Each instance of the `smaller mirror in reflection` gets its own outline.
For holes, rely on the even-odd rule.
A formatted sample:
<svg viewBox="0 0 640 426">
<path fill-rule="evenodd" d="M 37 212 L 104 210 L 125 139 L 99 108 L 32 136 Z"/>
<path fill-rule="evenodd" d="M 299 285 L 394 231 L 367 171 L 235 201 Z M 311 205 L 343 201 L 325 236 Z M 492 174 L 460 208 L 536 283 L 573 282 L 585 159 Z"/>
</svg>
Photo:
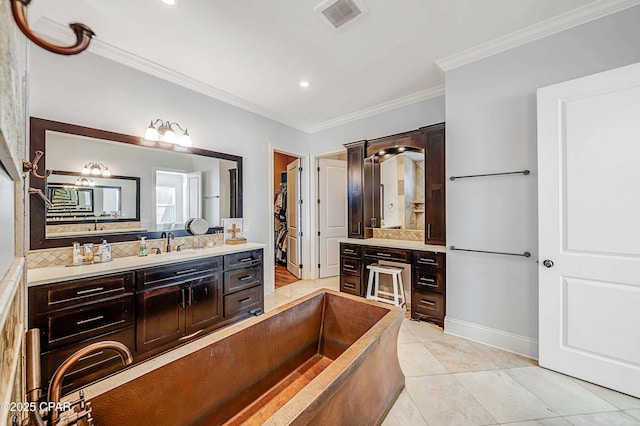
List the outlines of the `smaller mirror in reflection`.
<svg viewBox="0 0 640 426">
<path fill-rule="evenodd" d="M 380 165 L 380 207 L 381 227 L 385 229 L 402 229 L 425 230 L 425 157 L 424 150 L 407 147 L 401 147 L 402 151 L 389 152 L 389 150 L 383 155 L 376 157 Z"/>
</svg>

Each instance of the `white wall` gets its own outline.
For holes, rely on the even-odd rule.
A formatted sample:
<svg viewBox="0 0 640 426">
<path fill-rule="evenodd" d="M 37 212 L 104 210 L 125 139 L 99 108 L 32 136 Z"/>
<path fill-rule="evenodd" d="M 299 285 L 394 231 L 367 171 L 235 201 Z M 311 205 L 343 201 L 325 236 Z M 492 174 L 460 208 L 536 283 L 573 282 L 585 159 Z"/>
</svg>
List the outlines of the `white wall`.
<svg viewBox="0 0 640 426">
<path fill-rule="evenodd" d="M 30 71 L 30 114 L 34 116 L 133 135 L 143 135 L 151 119 L 159 118 L 177 122 L 187 127 L 196 147 L 243 156 L 244 207 L 245 229 L 250 240 L 266 244 L 270 238 L 268 221 L 273 219 L 267 212 L 272 203 L 268 181 L 268 144 L 272 143 L 304 152 L 308 151 L 308 135 L 302 132 L 200 94 L 89 53 L 68 57 L 50 54 L 38 48 L 32 48 Z M 266 263 L 272 262 L 272 254 L 265 250 Z M 270 289 L 272 278 L 267 275 L 265 285 Z"/>
<path fill-rule="evenodd" d="M 340 148 L 346 143 L 367 139 L 371 139 L 417 129 L 421 127 L 445 121 L 445 97 L 441 96 L 421 102 L 368 117 L 309 135 L 310 151 L 312 155 L 329 152 Z"/>
<path fill-rule="evenodd" d="M 531 251 L 530 259 L 494 255 L 454 252 L 447 254 L 447 330 L 512 350 L 537 356 L 538 316 L 538 300 L 537 197 L 538 191 L 536 169 L 536 88 L 640 61 L 640 6 L 613 15 L 496 55 L 446 73 L 447 176 L 510 171 L 528 169 L 533 173 L 528 176 L 470 179 L 447 183 L 447 244 L 465 248 L 516 252 Z M 607 232 L 598 224 L 594 224 L 594 231 Z"/>
</svg>

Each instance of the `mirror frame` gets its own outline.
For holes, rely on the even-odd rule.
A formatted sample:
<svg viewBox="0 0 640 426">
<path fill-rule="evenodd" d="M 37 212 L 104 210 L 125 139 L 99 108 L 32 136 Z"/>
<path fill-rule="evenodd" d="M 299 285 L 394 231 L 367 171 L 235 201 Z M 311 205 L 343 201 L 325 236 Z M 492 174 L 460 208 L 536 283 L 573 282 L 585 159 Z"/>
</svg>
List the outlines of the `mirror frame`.
<svg viewBox="0 0 640 426">
<path fill-rule="evenodd" d="M 161 142 L 148 141 L 140 137 L 50 120 L 34 117 L 30 117 L 30 139 L 29 158 L 34 158 L 36 150 L 44 152 L 38 166 L 41 175 L 46 168 L 46 132 L 51 131 L 109 141 L 129 144 L 181 153 L 204 156 L 237 162 L 237 188 L 236 207 L 237 217 L 243 217 L 243 178 L 242 167 L 243 157 L 239 156 L 197 148 L 186 148 L 178 145 Z M 99 243 L 102 239 L 106 239 L 110 242 L 122 242 L 138 240 L 142 236 L 146 236 L 148 240 L 160 238 L 162 231 L 101 233 L 97 235 L 81 235 L 70 237 L 62 237 L 46 238 L 46 212 L 44 203 L 34 198 L 29 199 L 29 212 L 30 250 L 44 249 L 62 247 L 71 247 L 73 242 L 88 243 Z M 29 186 L 46 193 L 46 179 L 41 179 L 31 175 L 29 179 Z M 175 236 L 189 236 L 186 230 L 172 230 Z M 208 233 L 223 229 L 220 227 L 210 227 Z"/>
<path fill-rule="evenodd" d="M 134 181 L 136 186 L 136 212 L 134 218 L 106 219 L 101 220 L 102 223 L 125 222 L 140 222 L 140 178 L 138 177 L 111 175 L 108 179 L 121 179 Z M 63 224 L 73 224 L 94 223 L 94 219 L 79 219 L 77 220 L 71 220 L 62 222 L 50 221 L 48 225 Z M 75 176 L 80 177 L 87 176 L 77 172 L 52 170 L 52 175 L 65 176 Z M 79 188 L 93 188 L 89 186 L 82 186 Z"/>
</svg>

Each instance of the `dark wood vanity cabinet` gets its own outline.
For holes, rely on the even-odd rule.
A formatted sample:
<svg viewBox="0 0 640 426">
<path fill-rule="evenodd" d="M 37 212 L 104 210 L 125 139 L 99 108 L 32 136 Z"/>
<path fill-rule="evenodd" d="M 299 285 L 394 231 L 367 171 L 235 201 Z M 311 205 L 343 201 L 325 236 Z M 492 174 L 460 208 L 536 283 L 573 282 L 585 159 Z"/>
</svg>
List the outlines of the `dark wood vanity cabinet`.
<svg viewBox="0 0 640 426">
<path fill-rule="evenodd" d="M 411 311 L 411 318 L 433 322 L 443 327 L 444 323 L 446 299 L 446 286 L 445 269 L 446 257 L 444 253 L 413 251 L 412 272 Z"/>
<path fill-rule="evenodd" d="M 379 166 L 366 158 L 366 140 L 345 145 L 347 147 L 348 201 L 348 238 L 367 238 L 372 236 L 372 228 L 380 223 L 379 206 L 379 194 L 373 190 L 379 186 L 379 173 L 375 173 Z"/>
<path fill-rule="evenodd" d="M 82 347 L 97 341 L 112 340 L 124 343 L 134 355 L 134 362 L 138 362 L 211 331 L 250 316 L 261 314 L 264 308 L 263 285 L 263 249 L 258 249 L 139 269 L 133 271 L 30 287 L 29 292 L 29 328 L 40 328 L 42 379 L 45 387 L 60 364 L 69 356 Z M 86 356 L 66 375 L 63 384 L 64 394 L 123 368 L 120 358 L 114 351 L 107 350 Z"/>
<path fill-rule="evenodd" d="M 222 305 L 222 257 L 215 257 L 200 260 L 144 269 L 136 271 L 137 288 L 141 291 L 137 292 L 136 350 L 139 354 L 156 348 L 160 348 L 177 341 L 191 339 L 193 333 L 199 333 L 213 326 L 223 318 Z"/>
<path fill-rule="evenodd" d="M 363 297 L 366 297 L 369 274 L 368 265 L 382 261 L 388 261 L 407 265 L 411 270 L 411 294 L 406 296 L 411 299 L 411 318 L 417 320 L 424 320 L 444 326 L 446 294 L 445 254 L 421 250 L 341 243 L 340 248 L 341 257 L 340 286 L 340 291 Z"/>
<path fill-rule="evenodd" d="M 380 162 L 388 155 L 393 155 L 408 150 L 424 152 L 425 158 L 424 231 L 425 230 L 425 244 L 446 245 L 445 164 L 445 123 L 441 123 L 416 130 L 370 140 L 361 141 L 345 144 L 347 151 L 348 218 L 348 238 L 369 238 L 373 236 L 373 229 L 382 226 L 381 207 Z"/>
<path fill-rule="evenodd" d="M 425 229 L 426 227 L 425 240 L 425 244 L 442 245 L 446 245 L 446 219 L 445 188 L 446 184 L 445 167 L 445 126 L 444 123 L 427 127 L 421 129 L 426 137 L 425 185 Z"/>
<path fill-rule="evenodd" d="M 29 328 L 38 328 L 40 332 L 42 382 L 46 385 L 61 362 L 81 347 L 94 342 L 104 340 L 114 340 L 125 344 L 133 353 L 135 349 L 134 304 L 134 273 L 126 272 L 29 288 Z M 74 365 L 63 381 L 63 392 L 68 392 L 103 376 L 123 368 L 119 357 L 115 352 L 106 350 L 86 357 Z"/>
</svg>

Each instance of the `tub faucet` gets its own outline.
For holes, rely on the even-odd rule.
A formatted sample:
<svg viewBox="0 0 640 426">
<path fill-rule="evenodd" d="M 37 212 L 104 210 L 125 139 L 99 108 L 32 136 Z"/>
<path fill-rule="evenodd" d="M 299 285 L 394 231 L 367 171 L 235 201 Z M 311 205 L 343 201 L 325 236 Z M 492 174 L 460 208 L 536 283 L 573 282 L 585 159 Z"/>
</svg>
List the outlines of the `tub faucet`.
<svg viewBox="0 0 640 426">
<path fill-rule="evenodd" d="M 170 231 L 168 232 L 162 232 L 161 237 L 162 238 L 167 238 L 167 245 L 166 252 L 169 253 L 171 252 L 171 242 L 170 244 L 171 239 L 174 239 L 174 236 L 172 232 Z"/>
<path fill-rule="evenodd" d="M 94 352 L 101 350 L 110 349 L 116 351 L 122 359 L 124 365 L 129 365 L 133 362 L 133 358 L 129 349 L 122 343 L 114 341 L 101 341 L 86 346 L 80 349 L 64 360 L 55 372 L 51 380 L 48 399 L 51 407 L 55 407 L 50 412 L 48 424 L 55 425 L 58 421 L 59 413 L 57 407 L 60 401 L 63 379 L 67 372 L 82 358 Z"/>
</svg>

